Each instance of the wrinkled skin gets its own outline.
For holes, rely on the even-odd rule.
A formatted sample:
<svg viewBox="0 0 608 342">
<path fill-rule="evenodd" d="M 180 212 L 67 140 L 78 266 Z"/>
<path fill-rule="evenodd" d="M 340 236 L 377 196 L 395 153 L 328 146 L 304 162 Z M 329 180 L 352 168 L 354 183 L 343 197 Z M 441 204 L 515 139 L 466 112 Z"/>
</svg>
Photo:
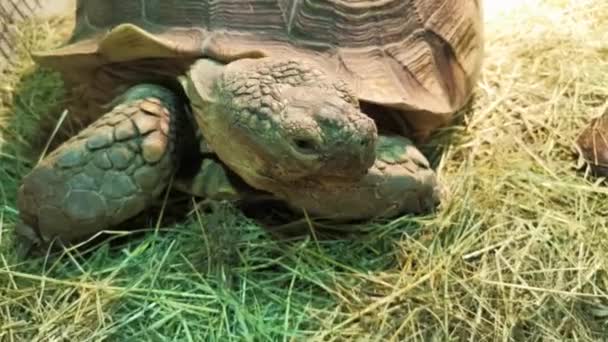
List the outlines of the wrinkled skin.
<svg viewBox="0 0 608 342">
<path fill-rule="evenodd" d="M 248 183 L 256 188 L 267 190 L 275 182 L 290 182 L 298 179 L 327 177 L 354 180 L 360 179 L 374 163 L 377 131 L 374 121 L 361 112 L 356 98 L 344 83 L 333 78 L 304 61 L 264 58 L 238 60 L 226 66 L 209 60 L 201 60 L 192 66 L 185 88 L 192 105 L 196 119 L 206 140 L 220 159 Z"/>
<path fill-rule="evenodd" d="M 418 151 L 409 139 L 399 136 L 387 136 L 381 135 L 378 142 L 375 163 L 361 179 L 353 181 L 347 181 L 337 178 L 315 178 L 298 180 L 291 184 L 283 184 L 272 190 L 274 194 L 285 201 L 296 211 L 302 210 L 312 216 L 335 220 L 355 220 L 392 217 L 403 213 L 414 214 L 423 214 L 432 211 L 439 203 L 440 190 L 434 173 L 425 157 Z"/>
</svg>

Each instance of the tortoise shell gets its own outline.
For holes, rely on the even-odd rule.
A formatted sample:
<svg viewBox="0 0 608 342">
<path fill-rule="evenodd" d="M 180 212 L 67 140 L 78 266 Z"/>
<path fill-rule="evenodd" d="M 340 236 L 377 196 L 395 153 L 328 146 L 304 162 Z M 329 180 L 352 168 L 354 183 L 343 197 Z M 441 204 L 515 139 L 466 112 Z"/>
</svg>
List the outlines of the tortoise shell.
<svg viewBox="0 0 608 342">
<path fill-rule="evenodd" d="M 403 114 L 408 124 L 420 135 L 426 135 L 434 129 L 447 123 L 454 112 L 463 107 L 470 97 L 480 69 L 483 50 L 481 8 L 478 0 L 169 0 L 78 0 L 75 29 L 67 45 L 53 51 L 36 54 L 37 62 L 61 71 L 72 83 L 99 85 L 103 78 L 121 73 L 111 73 L 111 69 L 129 65 L 132 72 L 120 74 L 119 81 L 133 83 L 145 73 L 181 73 L 193 59 L 206 57 L 227 63 L 237 59 L 269 56 L 303 58 L 314 61 L 328 72 L 332 72 L 349 84 L 363 104 Z M 158 38 L 159 43 L 173 47 L 171 51 L 147 49 L 125 35 L 121 41 L 108 42 L 104 39 L 113 28 L 126 23 L 133 24 Z M 102 76 L 99 70 L 109 71 Z"/>
</svg>

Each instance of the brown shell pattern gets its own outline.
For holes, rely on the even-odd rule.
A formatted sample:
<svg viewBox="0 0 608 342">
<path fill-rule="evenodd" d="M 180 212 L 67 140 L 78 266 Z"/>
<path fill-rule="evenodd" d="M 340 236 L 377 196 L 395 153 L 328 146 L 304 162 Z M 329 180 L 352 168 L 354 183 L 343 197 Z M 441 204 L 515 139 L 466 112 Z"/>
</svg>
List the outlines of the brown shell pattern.
<svg viewBox="0 0 608 342">
<path fill-rule="evenodd" d="M 441 121 L 463 106 L 469 98 L 479 72 L 483 50 L 481 8 L 478 0 L 137 0 L 78 0 L 77 23 L 72 42 L 80 42 L 98 37 L 120 23 L 133 23 L 169 42 L 185 56 L 212 57 L 226 62 L 248 56 L 285 56 L 311 59 L 349 83 L 361 100 L 409 112 L 425 113 L 433 118 L 413 118 L 421 124 L 430 121 Z M 98 64 L 104 62 L 96 56 Z"/>
</svg>

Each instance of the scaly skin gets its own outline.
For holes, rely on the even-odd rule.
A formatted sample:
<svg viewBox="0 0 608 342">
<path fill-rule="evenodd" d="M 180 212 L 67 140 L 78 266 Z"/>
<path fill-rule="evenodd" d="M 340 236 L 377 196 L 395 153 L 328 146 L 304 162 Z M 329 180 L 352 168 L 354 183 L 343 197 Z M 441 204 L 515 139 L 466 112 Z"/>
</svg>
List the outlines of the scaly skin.
<svg viewBox="0 0 608 342">
<path fill-rule="evenodd" d="M 380 135 L 376 153 L 376 161 L 364 177 L 356 181 L 347 181 L 329 178 L 299 180 L 289 186 L 285 185 L 278 187 L 272 191 L 276 196 L 284 200 L 296 209 L 304 209 L 311 216 L 340 220 L 351 220 L 393 217 L 400 214 L 423 214 L 434 210 L 439 203 L 440 191 L 436 177 L 427 160 L 409 139 L 399 136 L 388 136 Z"/>
<path fill-rule="evenodd" d="M 360 111 L 357 99 L 347 85 L 303 60 L 262 58 L 258 59 L 243 59 L 224 65 L 207 60 L 200 60 L 191 68 L 186 88 L 194 110 L 195 117 L 206 140 L 222 161 L 253 187 L 264 190 L 270 186 L 266 182 L 284 182 L 309 177 L 337 177 L 350 180 L 360 179 L 374 163 L 377 131 L 374 121 Z"/>
<path fill-rule="evenodd" d="M 166 187 L 172 174 L 178 166 L 176 129 L 179 119 L 183 117 L 181 100 L 169 90 L 153 85 L 141 85 L 130 89 L 121 99 L 121 103 L 90 126 L 66 142 L 46 157 L 24 178 L 18 194 L 18 205 L 25 229 L 30 228 L 45 242 L 58 236 L 64 243 L 77 240 L 120 223 L 144 210 Z"/>
<path fill-rule="evenodd" d="M 158 86 L 143 84 L 132 88 L 123 96 L 113 102 L 118 105 L 89 127 L 51 153 L 25 177 L 18 195 L 18 205 L 23 223 L 20 232 L 30 238 L 44 242 L 57 238 L 64 243 L 74 242 L 121 223 L 144 210 L 153 200 L 157 199 L 180 164 L 180 146 L 193 138 L 193 130 L 183 110 L 183 102 L 171 91 Z M 342 177 L 339 173 L 322 177 L 283 178 L 266 180 L 264 189 L 297 209 L 305 209 L 310 215 L 336 219 L 363 219 L 392 216 L 403 213 L 419 213 L 428 211 L 437 204 L 438 196 L 435 175 L 422 155 L 406 138 L 381 136 L 374 152 L 376 158 L 366 174 L 357 178 Z M 198 172 L 178 181 L 183 191 L 207 198 L 235 200 L 245 197 L 267 196 L 234 182 L 227 174 L 225 166 L 211 158 L 203 158 Z M 203 151 L 208 156 L 216 151 Z M 186 164 L 194 161 L 185 159 Z"/>
<path fill-rule="evenodd" d="M 228 178 L 224 165 L 210 159 L 204 159 L 197 174 L 182 180 L 180 190 L 203 198 L 232 200 L 245 199 L 252 200 L 274 198 L 283 200 L 296 211 L 305 210 L 310 216 L 337 220 L 355 220 L 392 217 L 402 214 L 425 214 L 435 209 L 440 202 L 440 190 L 435 173 L 424 156 L 409 139 L 399 136 L 380 135 L 376 150 L 376 160 L 365 176 L 357 180 L 349 180 L 333 177 L 299 179 L 294 181 L 275 182 L 270 193 L 261 193 L 250 189 L 233 178 Z"/>
</svg>

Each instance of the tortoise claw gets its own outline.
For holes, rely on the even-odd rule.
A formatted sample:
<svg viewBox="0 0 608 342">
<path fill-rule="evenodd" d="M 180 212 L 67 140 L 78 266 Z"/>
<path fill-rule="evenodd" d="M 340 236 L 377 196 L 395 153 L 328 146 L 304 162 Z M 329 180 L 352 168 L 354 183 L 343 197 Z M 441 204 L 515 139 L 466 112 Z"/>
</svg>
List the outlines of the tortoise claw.
<svg viewBox="0 0 608 342">
<path fill-rule="evenodd" d="M 18 236 L 30 241 L 34 244 L 39 245 L 43 243 L 43 240 L 39 232 L 31 226 L 22 222 L 18 222 L 15 227 L 15 232 Z"/>
<path fill-rule="evenodd" d="M 42 239 L 39 233 L 33 227 L 22 222 L 16 223 L 15 230 L 16 235 L 15 238 L 15 249 L 17 253 L 18 257 L 23 258 L 33 254 L 33 252 L 39 250 L 48 244 Z"/>
</svg>

